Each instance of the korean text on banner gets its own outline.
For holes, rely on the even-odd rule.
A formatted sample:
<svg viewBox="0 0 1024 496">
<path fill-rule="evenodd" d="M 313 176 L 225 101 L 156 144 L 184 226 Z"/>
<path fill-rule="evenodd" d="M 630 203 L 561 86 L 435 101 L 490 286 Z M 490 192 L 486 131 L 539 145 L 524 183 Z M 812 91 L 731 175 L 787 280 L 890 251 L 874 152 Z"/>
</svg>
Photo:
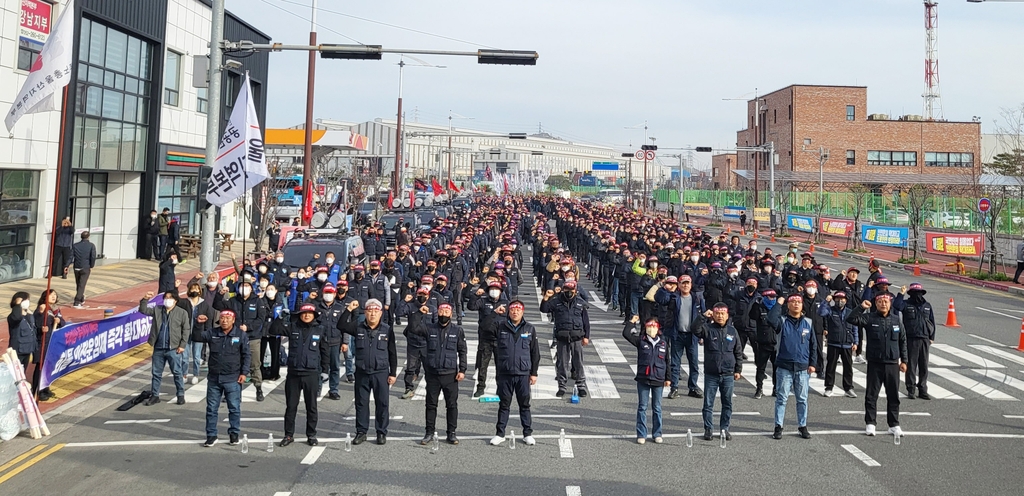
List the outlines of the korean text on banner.
<svg viewBox="0 0 1024 496">
<path fill-rule="evenodd" d="M 74 0 L 69 0 L 63 9 L 52 32 L 40 52 L 38 58 L 31 68 L 28 76 L 19 93 L 16 95 L 5 119 L 5 124 L 9 132 L 13 129 L 17 121 L 26 114 L 57 109 L 53 101 L 54 95 L 70 82 L 73 59 L 72 52 L 75 39 L 74 30 L 75 14 Z M 21 24 L 25 26 L 24 16 Z"/>
<path fill-rule="evenodd" d="M 132 309 L 107 319 L 67 325 L 50 333 L 41 376 L 41 387 L 47 387 L 56 379 L 88 365 L 99 362 L 129 350 L 148 341 L 153 318 Z M 162 305 L 162 296 L 158 297 L 150 301 L 149 305 Z"/>
<path fill-rule="evenodd" d="M 753 220 L 760 222 L 770 222 L 770 208 L 763 208 L 757 207 L 759 208 L 754 208 L 754 216 Z"/>
<path fill-rule="evenodd" d="M 854 227 L 854 222 L 850 220 L 842 220 L 825 218 L 821 218 L 819 222 L 819 229 L 821 233 L 836 235 L 847 237 L 852 234 Z"/>
<path fill-rule="evenodd" d="M 684 210 L 687 214 L 694 215 L 712 215 L 712 206 L 708 203 L 684 203 Z"/>
<path fill-rule="evenodd" d="M 985 240 L 983 234 L 954 234 L 926 232 L 926 252 L 937 254 L 969 256 L 977 256 L 981 254 L 983 250 Z"/>
<path fill-rule="evenodd" d="M 264 146 L 256 111 L 252 98 L 248 73 L 239 93 L 229 121 L 222 137 L 213 169 L 209 180 L 207 199 L 212 205 L 221 206 L 241 196 L 247 191 L 268 178 L 268 172 L 265 159 Z"/>
<path fill-rule="evenodd" d="M 813 227 L 815 223 L 813 217 L 791 215 L 787 215 L 787 225 L 789 229 L 807 232 L 813 232 Z"/>
<path fill-rule="evenodd" d="M 886 246 L 901 247 L 906 247 L 909 239 L 909 228 L 905 227 L 892 227 L 884 226 L 862 225 L 861 230 L 861 235 L 862 241 L 866 243 Z"/>
<path fill-rule="evenodd" d="M 728 206 L 723 208 L 723 217 L 728 218 L 733 218 L 738 219 L 742 213 L 746 212 L 747 209 L 745 207 L 735 206 Z"/>
</svg>

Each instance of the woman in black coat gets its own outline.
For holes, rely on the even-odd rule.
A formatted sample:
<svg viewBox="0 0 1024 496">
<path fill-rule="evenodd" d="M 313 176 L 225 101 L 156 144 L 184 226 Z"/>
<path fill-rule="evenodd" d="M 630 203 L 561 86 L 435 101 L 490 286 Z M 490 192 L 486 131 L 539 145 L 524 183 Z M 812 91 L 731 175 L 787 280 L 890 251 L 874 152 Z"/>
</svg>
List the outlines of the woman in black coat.
<svg viewBox="0 0 1024 496">
<path fill-rule="evenodd" d="M 40 296 L 33 317 L 36 330 L 37 344 L 38 351 L 32 359 L 36 366 L 32 376 L 32 393 L 38 392 L 38 400 L 46 401 L 55 397 L 48 387 L 38 391 L 43 359 L 45 356 L 48 339 L 44 339 L 44 335 L 55 329 L 59 329 L 67 324 L 58 306 L 59 300 L 57 292 L 52 289 L 43 291 Z"/>
<path fill-rule="evenodd" d="M 169 291 L 176 292 L 181 281 L 176 280 L 175 271 L 175 266 L 178 262 L 178 257 L 175 252 L 169 251 L 165 258 L 159 265 L 159 280 L 158 293 L 164 293 Z"/>
</svg>

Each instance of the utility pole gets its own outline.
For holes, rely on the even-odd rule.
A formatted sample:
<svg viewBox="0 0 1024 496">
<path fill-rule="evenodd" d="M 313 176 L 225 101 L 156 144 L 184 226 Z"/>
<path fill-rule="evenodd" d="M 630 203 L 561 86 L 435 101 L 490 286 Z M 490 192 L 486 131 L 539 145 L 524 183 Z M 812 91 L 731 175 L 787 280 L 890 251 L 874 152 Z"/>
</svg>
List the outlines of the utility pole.
<svg viewBox="0 0 1024 496">
<path fill-rule="evenodd" d="M 211 22 L 208 103 L 205 162 L 206 167 L 214 167 L 219 146 L 222 80 L 222 63 L 223 55 L 221 44 L 223 38 L 225 11 L 224 0 L 213 0 L 211 8 L 212 16 Z M 209 203 L 203 214 L 201 234 L 200 271 L 207 275 L 215 270 L 214 258 L 216 247 L 215 229 L 216 217 L 216 207 Z"/>
<path fill-rule="evenodd" d="M 396 139 L 395 162 L 395 167 L 392 185 L 392 191 L 395 195 L 399 194 L 402 183 L 401 179 L 402 163 L 402 119 L 403 115 L 402 104 L 403 76 L 403 71 L 405 64 L 403 59 L 400 59 L 399 65 L 400 69 L 398 107 L 396 121 Z"/>
<path fill-rule="evenodd" d="M 306 112 L 304 128 L 303 180 L 303 204 L 311 202 L 312 198 L 305 198 L 305 194 L 312 196 L 313 186 L 312 153 L 313 111 L 315 84 L 315 74 L 316 52 L 310 50 L 308 57 L 307 91 L 306 100 Z M 311 27 L 309 39 L 310 46 L 317 46 L 316 18 L 317 10 L 317 0 L 312 0 Z M 307 211 L 303 207 L 302 212 L 303 217 L 302 221 L 305 226 L 310 224 L 312 218 L 306 218 Z"/>
</svg>

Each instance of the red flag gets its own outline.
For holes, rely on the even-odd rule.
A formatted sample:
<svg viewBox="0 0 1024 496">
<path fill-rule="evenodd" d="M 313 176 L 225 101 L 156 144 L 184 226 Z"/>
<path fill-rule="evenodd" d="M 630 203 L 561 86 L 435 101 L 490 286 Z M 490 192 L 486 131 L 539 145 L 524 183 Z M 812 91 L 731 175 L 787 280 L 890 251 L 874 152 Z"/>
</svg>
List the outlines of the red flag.
<svg viewBox="0 0 1024 496">
<path fill-rule="evenodd" d="M 503 176 L 503 180 L 504 186 L 503 195 L 505 195 L 509 194 L 509 185 L 508 181 L 507 176 Z"/>
<path fill-rule="evenodd" d="M 306 180 L 306 189 L 303 195 L 302 218 L 302 223 L 305 225 L 310 225 L 313 212 L 313 185 L 311 180 Z"/>
<path fill-rule="evenodd" d="M 415 188 L 410 190 L 410 208 L 414 208 L 415 206 Z"/>
<path fill-rule="evenodd" d="M 444 193 L 444 189 L 441 184 L 440 185 L 436 179 L 432 179 L 432 186 L 433 194 L 435 197 L 440 195 Z"/>
<path fill-rule="evenodd" d="M 456 193 L 460 193 L 461 191 L 450 178 L 448 181 L 448 189 L 455 192 Z"/>
<path fill-rule="evenodd" d="M 393 191 L 389 191 L 389 196 L 387 202 L 387 209 L 391 209 L 392 207 L 394 195 L 393 197 Z"/>
</svg>

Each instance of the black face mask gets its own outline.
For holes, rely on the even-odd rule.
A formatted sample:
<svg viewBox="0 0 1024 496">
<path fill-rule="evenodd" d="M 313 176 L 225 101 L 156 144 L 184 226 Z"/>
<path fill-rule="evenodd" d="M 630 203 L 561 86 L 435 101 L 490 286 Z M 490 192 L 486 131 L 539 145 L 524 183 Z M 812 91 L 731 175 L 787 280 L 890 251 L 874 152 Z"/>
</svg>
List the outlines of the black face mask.
<svg viewBox="0 0 1024 496">
<path fill-rule="evenodd" d="M 199 297 L 201 293 L 199 292 L 189 292 L 188 295 L 190 297 Z"/>
<path fill-rule="evenodd" d="M 446 285 L 446 284 L 442 282 L 439 282 L 435 284 L 438 290 L 439 290 L 443 289 Z"/>
<path fill-rule="evenodd" d="M 381 270 L 377 269 L 371 269 L 369 272 L 370 274 L 375 276 L 379 274 Z"/>
<path fill-rule="evenodd" d="M 449 316 L 440 316 L 439 314 L 438 318 L 438 322 L 441 326 L 445 326 L 449 324 L 451 317 Z"/>
<path fill-rule="evenodd" d="M 666 278 L 668 276 L 665 274 L 658 274 L 657 277 L 658 280 L 662 280 Z"/>
<path fill-rule="evenodd" d="M 756 287 L 754 286 L 746 286 L 746 292 L 752 294 L 756 289 Z"/>
<path fill-rule="evenodd" d="M 356 272 L 354 275 L 355 280 L 361 280 L 364 276 L 365 275 L 361 272 Z"/>
<path fill-rule="evenodd" d="M 425 296 L 418 296 L 417 299 L 420 304 L 421 302 L 421 304 L 426 302 L 428 298 Z"/>
<path fill-rule="evenodd" d="M 574 291 L 564 291 L 563 289 L 562 293 L 563 297 L 567 300 L 571 299 L 575 296 L 576 292 Z"/>
</svg>

